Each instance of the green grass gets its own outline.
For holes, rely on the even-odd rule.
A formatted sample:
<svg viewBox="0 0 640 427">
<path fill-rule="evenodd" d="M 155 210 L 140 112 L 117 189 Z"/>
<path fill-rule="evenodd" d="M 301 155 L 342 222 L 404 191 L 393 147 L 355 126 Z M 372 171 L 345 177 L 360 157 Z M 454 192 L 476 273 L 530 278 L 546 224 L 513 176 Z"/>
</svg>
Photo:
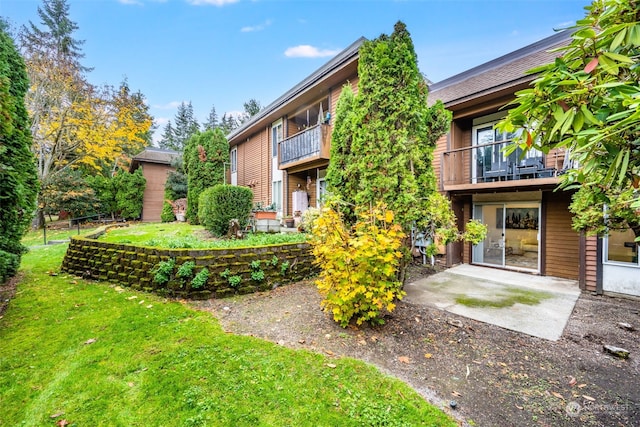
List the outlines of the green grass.
<svg viewBox="0 0 640 427">
<path fill-rule="evenodd" d="M 47 426 L 63 419 L 76 426 L 314 426 L 408 425 L 452 426 L 457 425 L 401 382 L 383 375 L 371 366 L 352 359 L 330 359 L 315 353 L 290 350 L 255 338 L 226 334 L 210 314 L 151 295 L 100 283 L 87 282 L 64 274 L 48 275 L 58 269 L 67 244 L 34 248 L 23 257 L 22 278 L 15 297 L 0 323 L 0 425 Z"/>
<path fill-rule="evenodd" d="M 548 292 L 528 290 L 517 288 L 506 288 L 504 293 L 500 293 L 493 296 L 493 299 L 484 299 L 476 298 L 465 295 L 460 295 L 455 298 L 456 303 L 470 307 L 482 307 L 501 308 L 510 307 L 517 303 L 528 305 L 538 305 L 541 301 L 553 297 Z"/>
<path fill-rule="evenodd" d="M 109 242 L 133 244 L 143 246 L 174 248 L 226 248 L 249 247 L 286 243 L 297 243 L 306 241 L 306 236 L 300 233 L 290 234 L 250 233 L 243 239 L 239 240 L 215 239 L 203 239 L 204 227 L 182 223 L 143 223 L 128 227 L 111 229 L 99 239 Z"/>
</svg>

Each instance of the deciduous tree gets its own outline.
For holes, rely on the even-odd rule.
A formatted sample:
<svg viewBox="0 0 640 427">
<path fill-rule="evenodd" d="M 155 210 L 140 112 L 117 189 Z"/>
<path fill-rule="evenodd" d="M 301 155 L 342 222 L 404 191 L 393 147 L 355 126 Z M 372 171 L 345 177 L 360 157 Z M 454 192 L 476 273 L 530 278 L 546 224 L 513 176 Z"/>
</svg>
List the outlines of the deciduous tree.
<svg viewBox="0 0 640 427">
<path fill-rule="evenodd" d="M 130 92 L 126 79 L 117 90 L 109 86 L 97 87 L 87 82 L 85 74 L 89 69 L 79 62 L 83 56 L 80 49 L 83 42 L 73 37 L 78 27 L 69 17 L 69 7 L 66 0 L 44 0 L 42 8 L 37 9 L 42 22 L 42 28 L 31 23 L 23 28 L 21 35 L 22 46 L 31 84 L 26 99 L 31 121 L 31 132 L 33 136 L 32 152 L 36 155 L 38 176 L 44 187 L 55 181 L 55 175 L 68 168 L 80 166 L 88 170 L 108 169 L 121 154 L 137 151 L 148 142 L 152 121 L 141 92 Z M 38 215 L 38 225 L 42 224 L 44 219 L 42 215 Z"/>
</svg>

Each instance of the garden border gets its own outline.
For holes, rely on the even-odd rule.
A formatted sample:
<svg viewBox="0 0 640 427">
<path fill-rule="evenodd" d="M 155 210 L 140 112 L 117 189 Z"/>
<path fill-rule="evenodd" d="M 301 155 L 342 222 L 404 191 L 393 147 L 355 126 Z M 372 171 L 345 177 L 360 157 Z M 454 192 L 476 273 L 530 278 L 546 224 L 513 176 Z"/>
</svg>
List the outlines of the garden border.
<svg viewBox="0 0 640 427">
<path fill-rule="evenodd" d="M 104 242 L 95 240 L 110 228 L 117 225 L 102 227 L 87 235 L 72 237 L 62 263 L 62 271 L 86 278 L 115 283 L 135 289 L 172 297 L 195 299 L 221 298 L 239 294 L 244 294 L 273 289 L 278 286 L 298 281 L 317 275 L 318 270 L 313 263 L 314 258 L 309 243 L 282 244 L 254 247 L 214 249 L 169 249 Z M 209 274 L 204 286 L 198 287 L 193 286 L 190 280 L 178 276 L 177 272 L 180 266 L 189 262 L 195 263 L 194 275 L 206 268 Z M 176 260 L 165 283 L 159 283 L 156 273 L 160 264 L 165 263 L 171 259 Z M 240 276 L 241 280 L 232 278 Z"/>
</svg>

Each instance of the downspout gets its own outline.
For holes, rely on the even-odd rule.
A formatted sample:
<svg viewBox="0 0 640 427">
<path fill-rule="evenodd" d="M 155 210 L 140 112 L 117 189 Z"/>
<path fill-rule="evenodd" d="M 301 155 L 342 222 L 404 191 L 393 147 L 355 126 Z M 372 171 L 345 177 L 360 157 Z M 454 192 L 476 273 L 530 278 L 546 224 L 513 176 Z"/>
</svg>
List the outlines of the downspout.
<svg viewBox="0 0 640 427">
<path fill-rule="evenodd" d="M 597 238 L 596 255 L 597 260 L 596 263 L 596 295 L 603 295 L 603 265 L 602 261 L 603 253 L 603 239 L 600 237 Z"/>
</svg>

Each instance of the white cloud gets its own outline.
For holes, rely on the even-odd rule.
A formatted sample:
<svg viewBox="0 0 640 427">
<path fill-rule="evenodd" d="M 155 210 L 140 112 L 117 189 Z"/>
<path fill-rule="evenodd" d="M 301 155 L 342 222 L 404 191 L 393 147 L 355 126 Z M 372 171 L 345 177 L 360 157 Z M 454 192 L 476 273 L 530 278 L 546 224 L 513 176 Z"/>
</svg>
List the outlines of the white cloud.
<svg viewBox="0 0 640 427">
<path fill-rule="evenodd" d="M 141 6 L 144 4 L 140 1 L 136 0 L 118 0 L 119 3 L 126 5 L 136 5 Z"/>
<path fill-rule="evenodd" d="M 206 5 L 223 6 L 228 4 L 232 4 L 237 2 L 240 0 L 187 0 L 188 3 L 194 5 Z"/>
<path fill-rule="evenodd" d="M 171 102 L 164 104 L 158 104 L 152 105 L 152 108 L 163 110 L 167 110 L 174 109 L 181 105 L 182 101 L 171 101 Z"/>
<path fill-rule="evenodd" d="M 340 52 L 340 50 L 322 49 L 309 45 L 297 45 L 299 46 L 290 47 L 285 50 L 285 56 L 290 57 L 300 57 L 313 58 L 333 56 Z"/>
<path fill-rule="evenodd" d="M 158 128 L 161 128 L 165 126 L 170 120 L 169 118 L 165 117 L 158 117 L 154 119 L 154 121 Z"/>
<path fill-rule="evenodd" d="M 240 31 L 243 32 L 254 32 L 263 30 L 267 27 L 271 25 L 272 21 L 268 20 L 263 23 L 255 26 L 248 26 L 242 27 Z"/>
</svg>

